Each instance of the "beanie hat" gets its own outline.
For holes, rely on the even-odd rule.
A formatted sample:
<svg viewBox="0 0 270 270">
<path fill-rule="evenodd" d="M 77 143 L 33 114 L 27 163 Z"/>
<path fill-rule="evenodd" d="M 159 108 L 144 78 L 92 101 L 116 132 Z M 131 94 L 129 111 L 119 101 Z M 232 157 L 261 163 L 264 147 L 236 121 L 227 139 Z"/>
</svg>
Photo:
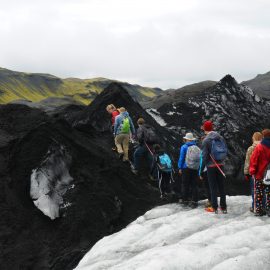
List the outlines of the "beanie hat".
<svg viewBox="0 0 270 270">
<path fill-rule="evenodd" d="M 205 131 L 212 131 L 213 129 L 213 123 L 212 122 L 208 120 L 209 121 L 205 121 L 203 124 L 202 130 L 203 129 Z"/>
</svg>

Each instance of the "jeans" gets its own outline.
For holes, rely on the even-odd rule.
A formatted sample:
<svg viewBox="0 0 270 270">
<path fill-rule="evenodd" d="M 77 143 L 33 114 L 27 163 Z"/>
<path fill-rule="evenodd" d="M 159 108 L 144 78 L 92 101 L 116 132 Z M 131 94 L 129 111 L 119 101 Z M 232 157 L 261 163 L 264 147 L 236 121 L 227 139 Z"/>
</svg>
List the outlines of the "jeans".
<svg viewBox="0 0 270 270">
<path fill-rule="evenodd" d="M 141 158 L 145 156 L 147 159 L 148 165 L 150 170 L 150 167 L 151 169 L 153 159 L 151 154 L 145 145 L 139 145 L 135 151 L 134 154 L 134 169 L 137 170 L 139 169 L 139 165 L 140 165 Z"/>
<path fill-rule="evenodd" d="M 220 197 L 220 207 L 224 209 L 228 208 L 227 207 L 226 202 L 226 196 L 224 186 L 224 177 L 221 173 L 217 167 L 207 167 L 207 172 L 210 190 L 211 192 L 211 203 L 213 208 L 216 209 L 218 208 L 217 195 L 217 189 L 219 189 Z"/>
</svg>

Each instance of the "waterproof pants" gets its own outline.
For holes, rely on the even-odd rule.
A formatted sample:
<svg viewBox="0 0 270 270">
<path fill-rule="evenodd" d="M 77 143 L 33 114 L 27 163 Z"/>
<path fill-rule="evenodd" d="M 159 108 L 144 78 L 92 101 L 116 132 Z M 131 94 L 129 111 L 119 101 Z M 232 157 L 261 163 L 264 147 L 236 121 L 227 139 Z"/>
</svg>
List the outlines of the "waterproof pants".
<svg viewBox="0 0 270 270">
<path fill-rule="evenodd" d="M 267 210 L 270 210 L 270 186 L 264 185 L 262 181 L 263 180 L 255 180 L 254 183 L 254 212 L 259 213 L 261 213 L 263 210 L 264 206 L 264 202 L 265 202 L 265 206 Z"/>
<path fill-rule="evenodd" d="M 228 208 L 227 207 L 226 202 L 226 197 L 224 185 L 224 177 L 221 173 L 217 167 L 207 167 L 207 172 L 209 184 L 211 195 L 211 203 L 213 208 L 216 209 L 218 208 L 217 196 L 217 192 L 219 189 L 220 197 L 220 207 L 224 209 Z"/>
<path fill-rule="evenodd" d="M 171 191 L 172 174 L 171 172 L 161 172 L 159 169 L 158 173 L 159 187 L 162 196 L 163 195 L 166 193 L 170 193 Z"/>
<path fill-rule="evenodd" d="M 182 170 L 182 197 L 183 201 L 188 201 L 190 192 L 190 187 L 191 189 L 191 198 L 193 202 L 198 202 L 198 189 L 197 185 L 198 175 L 198 171 L 193 169 L 186 168 Z"/>
<path fill-rule="evenodd" d="M 115 143 L 117 148 L 118 153 L 120 154 L 124 154 L 123 159 L 123 161 L 125 161 L 129 159 L 128 155 L 129 147 L 129 134 L 118 134 L 120 135 L 116 135 L 115 139 Z"/>
</svg>

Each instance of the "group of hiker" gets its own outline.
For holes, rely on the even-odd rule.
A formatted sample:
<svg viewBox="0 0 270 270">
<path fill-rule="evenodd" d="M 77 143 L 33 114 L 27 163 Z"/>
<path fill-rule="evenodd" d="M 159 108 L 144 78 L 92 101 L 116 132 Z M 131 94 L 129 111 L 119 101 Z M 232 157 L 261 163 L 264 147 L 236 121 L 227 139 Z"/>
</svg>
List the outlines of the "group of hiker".
<svg viewBox="0 0 270 270">
<path fill-rule="evenodd" d="M 182 179 L 182 199 L 178 201 L 184 206 L 194 208 L 198 207 L 198 178 L 203 181 L 207 195 L 207 201 L 205 205 L 205 210 L 216 214 L 220 211 L 225 214 L 227 213 L 226 195 L 225 191 L 224 182 L 226 176 L 224 172 L 224 162 L 228 153 L 228 149 L 224 139 L 214 128 L 213 123 L 209 120 L 204 122 L 201 128 L 205 135 L 200 141 L 191 133 L 187 133 L 183 138 L 184 143 L 180 148 L 178 164 L 178 173 Z M 158 181 L 160 191 L 162 199 L 166 199 L 173 191 L 172 185 L 174 172 L 171 158 L 169 154 L 165 152 L 161 145 L 160 141 L 153 128 L 145 122 L 143 118 L 137 119 L 138 129 L 135 131 L 134 125 L 128 113 L 124 107 L 117 109 L 113 104 L 109 104 L 106 109 L 111 114 L 112 120 L 112 130 L 117 151 L 120 159 L 131 164 L 131 169 L 134 174 L 138 174 L 143 156 L 150 170 L 150 178 Z M 256 132 L 253 136 L 253 145 L 248 149 L 244 169 L 245 179 L 250 182 L 252 194 L 252 207 L 249 209 L 257 216 L 261 216 L 266 214 L 270 217 L 270 129 L 264 129 L 262 133 Z M 133 155 L 133 164 L 129 160 L 129 141 L 137 141 L 137 146 Z M 220 199 L 219 208 L 217 197 L 219 191 Z"/>
</svg>

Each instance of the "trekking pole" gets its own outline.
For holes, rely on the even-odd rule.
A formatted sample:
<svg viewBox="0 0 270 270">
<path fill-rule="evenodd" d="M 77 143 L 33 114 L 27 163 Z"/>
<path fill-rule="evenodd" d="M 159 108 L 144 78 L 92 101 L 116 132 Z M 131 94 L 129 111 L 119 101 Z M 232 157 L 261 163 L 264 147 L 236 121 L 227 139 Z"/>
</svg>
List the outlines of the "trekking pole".
<svg viewBox="0 0 270 270">
<path fill-rule="evenodd" d="M 211 154 L 210 155 L 210 156 L 212 160 L 219 170 L 224 177 L 225 179 L 226 177 L 225 173 L 224 173 L 219 165 L 218 163 L 217 165 L 217 163 L 214 158 L 213 158 Z"/>
<path fill-rule="evenodd" d="M 149 146 L 148 146 L 146 142 L 145 143 L 145 144 L 148 150 L 153 157 L 154 155 Z M 157 163 L 158 168 L 161 170 L 163 168 Z"/>
<path fill-rule="evenodd" d="M 152 156 L 154 155 L 150 148 L 145 141 L 145 144 L 148 150 Z"/>
</svg>

